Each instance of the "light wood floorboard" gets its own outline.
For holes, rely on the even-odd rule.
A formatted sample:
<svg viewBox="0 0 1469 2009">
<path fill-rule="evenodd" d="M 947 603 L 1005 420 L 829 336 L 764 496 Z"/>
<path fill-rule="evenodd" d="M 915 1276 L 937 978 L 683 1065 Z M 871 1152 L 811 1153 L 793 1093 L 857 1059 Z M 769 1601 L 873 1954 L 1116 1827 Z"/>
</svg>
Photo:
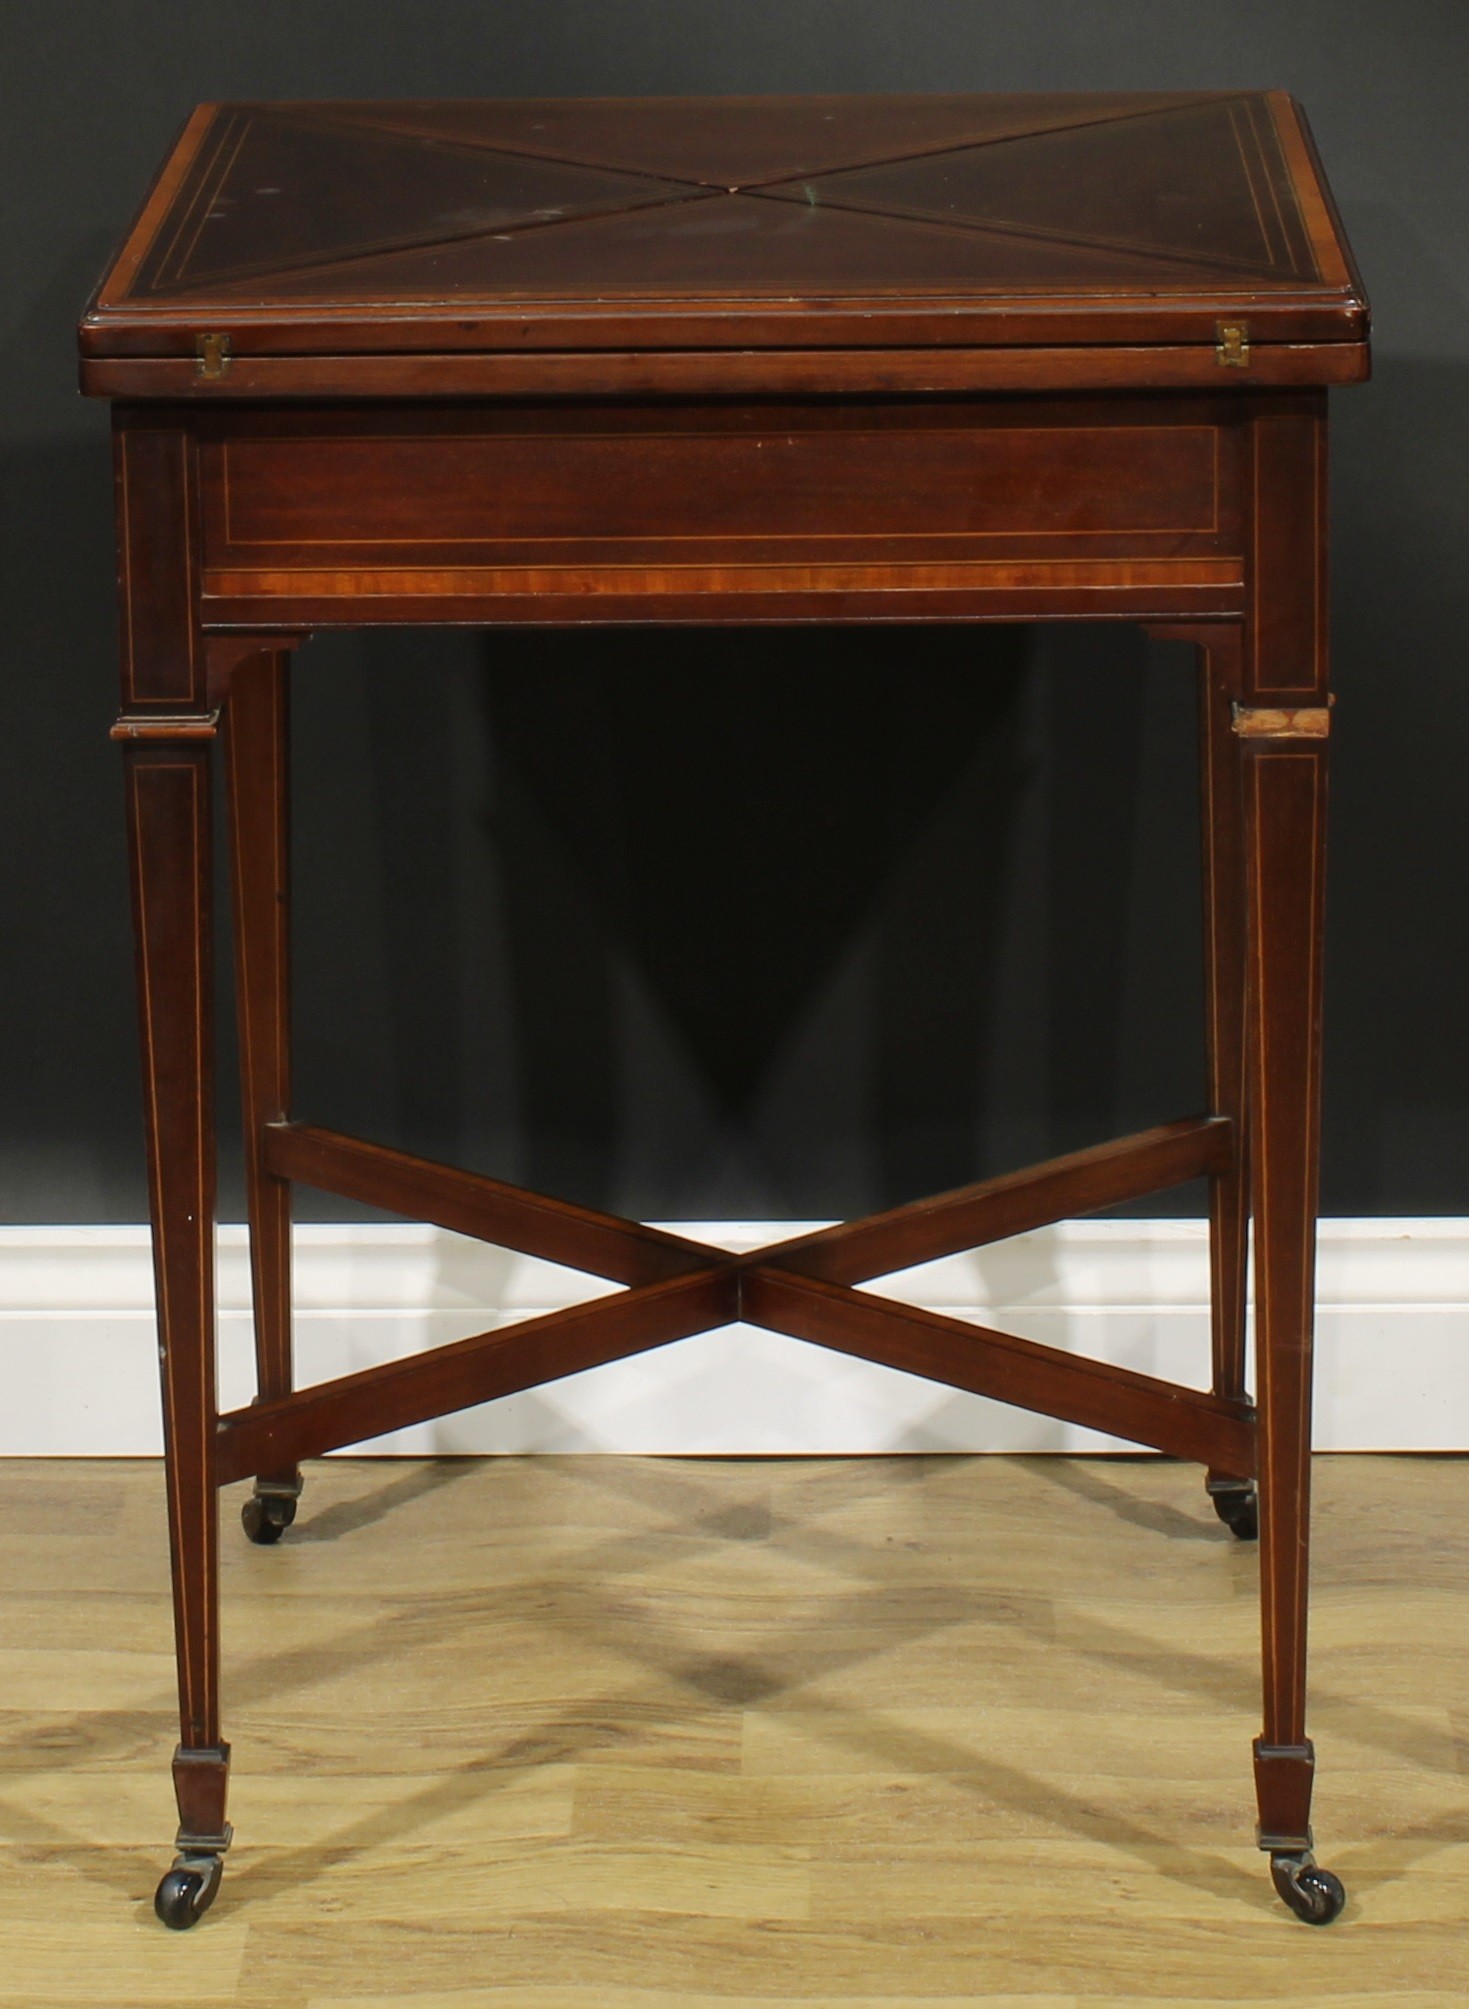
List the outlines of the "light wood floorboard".
<svg viewBox="0 0 1469 2009">
<path fill-rule="evenodd" d="M 298 1525 L 274 1551 L 244 1542 L 235 1488 L 224 1499 L 226 1730 L 234 1745 L 236 1841 L 216 1908 L 192 1934 L 168 1935 L 150 1915 L 174 1823 L 166 1761 L 176 1736 L 161 1475 L 153 1463 L 0 1463 L 5 1562 L 0 1610 L 0 2004 L 6 2009 L 727 2009 L 1114 2008 L 1137 2003 L 1232 2009 L 1465 2009 L 1469 1986 L 1469 1459 L 1318 1459 L 1312 1725 L 1318 1746 L 1317 1853 L 1347 1881 L 1350 1907 L 1336 1927 L 1313 1932 L 1281 1908 L 1253 1842 L 1249 1743 L 1258 1728 L 1256 1559 L 1213 1519 L 1197 1471 L 1158 1460 L 923 1458 L 767 1462 L 586 1458 L 313 1464 Z"/>
</svg>

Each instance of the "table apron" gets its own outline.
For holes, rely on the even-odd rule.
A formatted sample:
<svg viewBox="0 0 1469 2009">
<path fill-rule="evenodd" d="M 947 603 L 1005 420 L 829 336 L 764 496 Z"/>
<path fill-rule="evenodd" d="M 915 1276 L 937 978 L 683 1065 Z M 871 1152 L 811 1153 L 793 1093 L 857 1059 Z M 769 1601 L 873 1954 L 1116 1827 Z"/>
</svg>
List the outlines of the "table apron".
<svg viewBox="0 0 1469 2009">
<path fill-rule="evenodd" d="M 424 621 L 586 621 L 940 618 L 1238 613 L 1243 594 L 1242 453 L 1238 406 L 1226 400 L 1056 400 L 462 408 L 214 413 L 199 435 L 203 625 L 213 628 Z"/>
</svg>

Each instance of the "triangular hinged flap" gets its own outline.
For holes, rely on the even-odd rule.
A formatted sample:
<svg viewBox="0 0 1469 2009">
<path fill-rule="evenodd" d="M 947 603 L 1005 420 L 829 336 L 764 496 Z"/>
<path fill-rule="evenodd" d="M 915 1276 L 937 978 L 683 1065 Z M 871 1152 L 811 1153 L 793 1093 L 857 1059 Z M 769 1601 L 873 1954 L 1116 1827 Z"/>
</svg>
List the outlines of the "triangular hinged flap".
<svg viewBox="0 0 1469 2009">
<path fill-rule="evenodd" d="M 732 189 L 769 180 L 887 162 L 941 148 L 1117 117 L 1144 105 L 1160 109 L 1206 101 L 1200 93 L 1050 93 L 866 97 L 673 99 L 545 99 L 325 105 L 310 108 L 322 117 L 470 146 L 501 146 L 545 157 Z"/>
<path fill-rule="evenodd" d="M 166 218 L 133 292 L 154 295 L 286 273 L 400 247 L 448 242 L 486 232 L 529 228 L 570 217 L 684 198 L 694 191 L 653 177 L 539 159 L 245 105 L 220 120 L 209 159 Z"/>
<path fill-rule="evenodd" d="M 1318 277 L 1273 131 L 1256 99 L 1209 100 L 975 145 L 887 164 L 823 175 L 767 191 L 808 205 L 825 203 L 964 226 L 1029 233 L 1061 241 L 1279 281 Z"/>
</svg>

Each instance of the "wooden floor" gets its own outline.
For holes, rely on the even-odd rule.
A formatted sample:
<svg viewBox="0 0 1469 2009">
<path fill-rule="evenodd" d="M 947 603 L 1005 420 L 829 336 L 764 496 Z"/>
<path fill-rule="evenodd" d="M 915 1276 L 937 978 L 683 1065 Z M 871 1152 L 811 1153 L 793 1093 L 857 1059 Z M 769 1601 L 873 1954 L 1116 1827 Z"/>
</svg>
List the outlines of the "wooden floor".
<svg viewBox="0 0 1469 2009">
<path fill-rule="evenodd" d="M 586 1458 L 427 1463 L 333 1461 L 311 1467 L 301 1522 L 278 1550 L 249 1548 L 226 1495 L 225 1644 L 237 1838 L 216 1908 L 192 1934 L 170 1935 L 150 1915 L 174 1824 L 166 1765 L 175 1732 L 160 1472 L 145 1462 L 0 1465 L 5 1552 L 0 1620 L 0 2004 L 187 2009 L 626 2009 L 945 2005 L 1456 2005 L 1469 1998 L 1469 1460 L 1319 1460 L 1314 1675 L 1318 1853 L 1349 1885 L 1348 1913 L 1325 1932 L 1296 1923 L 1277 1902 L 1253 1843 L 1249 1743 L 1257 1728 L 1255 1557 L 1214 1522 L 1195 1471 L 1159 1461 L 974 1458 L 743 1462 Z"/>
</svg>

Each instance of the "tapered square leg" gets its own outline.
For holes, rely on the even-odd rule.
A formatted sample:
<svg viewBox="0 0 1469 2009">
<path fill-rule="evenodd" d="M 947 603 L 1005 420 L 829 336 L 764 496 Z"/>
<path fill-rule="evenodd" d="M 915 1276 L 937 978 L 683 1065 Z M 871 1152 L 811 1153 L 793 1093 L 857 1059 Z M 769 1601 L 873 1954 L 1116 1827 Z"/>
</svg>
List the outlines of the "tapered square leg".
<svg viewBox="0 0 1469 2009">
<path fill-rule="evenodd" d="M 1235 1401 L 1245 1396 L 1246 1290 L 1250 1219 L 1248 1110 L 1245 1075 L 1246 891 L 1240 742 L 1233 729 L 1233 714 L 1243 689 L 1243 638 L 1238 627 L 1222 627 L 1210 633 L 1200 652 L 1199 685 L 1204 918 L 1207 1089 L 1210 1112 L 1229 1116 L 1236 1144 L 1231 1164 L 1211 1176 L 1209 1189 L 1212 1385 L 1214 1394 Z M 1258 1505 L 1254 1483 L 1240 1475 L 1210 1469 L 1205 1487 L 1220 1517 L 1241 1540 L 1258 1535 Z"/>
<path fill-rule="evenodd" d="M 1306 1692 L 1313 1318 L 1318 1161 L 1327 740 L 1286 732 L 1245 741 L 1244 761 L 1249 902 L 1248 999 L 1255 1179 L 1256 1318 L 1261 1494 L 1261 1569 L 1264 1729 L 1254 1748 L 1261 1848 L 1270 1851 L 1277 1889 L 1299 1915 L 1320 1924 L 1337 1915 L 1345 1898 L 1338 1881 L 1312 1861 L 1311 1801 L 1315 1753 L 1306 1733 Z"/>
<path fill-rule="evenodd" d="M 239 1050 L 258 1391 L 263 1400 L 289 1394 L 293 1385 L 291 1289 L 291 1187 L 267 1169 L 263 1152 L 263 1126 L 288 1117 L 290 1098 L 290 990 L 288 652 L 272 650 L 241 659 L 230 675 L 225 718 Z M 302 1481 L 298 1466 L 257 1475 L 252 1497 L 242 1510 L 245 1530 L 256 1543 L 276 1542 L 294 1518 Z"/>
<path fill-rule="evenodd" d="M 1197 662 L 1207 1104 L 1211 1114 L 1228 1118 L 1233 1145 L 1230 1159 L 1209 1174 L 1212 1393 L 1233 1403 L 1245 1400 L 1246 1300 L 1250 1218 L 1249 1114 L 1246 1074 L 1246 876 L 1241 744 L 1234 730 L 1234 715 L 1245 689 L 1245 633 L 1237 622 L 1150 625 L 1154 639 L 1187 643 L 1196 649 Z M 1255 1540 L 1259 1528 L 1257 1487 L 1249 1476 L 1210 1466 L 1205 1488 L 1221 1520 L 1242 1540 Z"/>
<path fill-rule="evenodd" d="M 1325 742 L 1261 741 L 1247 747 L 1245 784 L 1250 868 L 1249 987 L 1256 1157 L 1256 1296 L 1262 1520 L 1261 1578 L 1265 1645 L 1263 1739 L 1258 1764 L 1262 1791 L 1262 1839 L 1308 1848 L 1311 1770 L 1305 1736 L 1306 1633 L 1315 1221 L 1320 1053 L 1322 882 L 1325 804 Z"/>
<path fill-rule="evenodd" d="M 124 753 L 142 1043 L 144 1099 L 162 1388 L 167 1491 L 180 1711 L 180 1740 L 173 1767 L 179 1813 L 178 1860 L 158 1890 L 158 1911 L 168 1924 L 191 1924 L 212 1899 L 230 1832 L 225 1812 L 229 1757 L 220 1729 L 214 1240 L 215 1196 L 212 1045 L 210 752 L 207 736 L 128 744 Z"/>
</svg>

